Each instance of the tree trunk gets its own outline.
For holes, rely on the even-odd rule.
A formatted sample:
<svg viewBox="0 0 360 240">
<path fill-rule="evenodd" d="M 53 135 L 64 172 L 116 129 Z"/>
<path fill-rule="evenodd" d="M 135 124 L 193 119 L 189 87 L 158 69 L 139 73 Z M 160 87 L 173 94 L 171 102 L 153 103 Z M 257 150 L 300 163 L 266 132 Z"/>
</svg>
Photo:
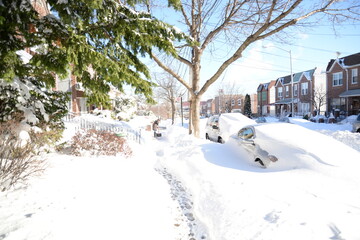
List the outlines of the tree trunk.
<svg viewBox="0 0 360 240">
<path fill-rule="evenodd" d="M 175 99 L 171 99 L 171 113 L 172 125 L 174 125 L 175 115 L 176 110 L 175 107 Z"/>
<path fill-rule="evenodd" d="M 192 118 L 193 120 L 192 111 L 192 101 L 193 103 L 192 99 L 189 99 L 189 105 L 190 103 L 189 112 L 188 120 L 189 118 L 188 125 L 189 123 L 188 127 L 189 133 L 191 136 L 193 127 L 193 123 Z"/>
<path fill-rule="evenodd" d="M 194 136 L 198 138 L 200 137 L 200 100 L 201 96 L 195 95 L 193 96 L 192 97 L 191 105 L 192 127 Z"/>
</svg>

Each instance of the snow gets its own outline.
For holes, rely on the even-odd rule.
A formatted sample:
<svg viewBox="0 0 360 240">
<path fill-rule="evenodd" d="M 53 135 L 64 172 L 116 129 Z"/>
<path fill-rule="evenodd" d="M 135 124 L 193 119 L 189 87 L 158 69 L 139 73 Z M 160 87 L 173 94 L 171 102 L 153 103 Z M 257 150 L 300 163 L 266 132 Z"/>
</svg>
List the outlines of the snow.
<svg viewBox="0 0 360 240">
<path fill-rule="evenodd" d="M 30 59 L 31 61 L 32 55 L 23 50 L 20 50 L 16 52 L 18 56 L 19 55 L 20 56 L 24 64 L 25 64 L 29 63 Z"/>
<path fill-rule="evenodd" d="M 235 133 L 243 127 L 247 125 L 255 124 L 256 122 L 253 120 L 248 118 L 242 114 L 240 113 L 224 113 L 226 114 L 222 114 L 219 118 L 220 134 L 225 142 L 227 141 L 231 134 Z"/>
<path fill-rule="evenodd" d="M 0 193 L 0 239 L 164 239 L 275 239 L 360 239 L 358 224 L 360 220 L 360 179 L 357 172 L 360 167 L 359 134 L 350 132 L 352 125 L 348 122 L 337 124 L 313 123 L 302 119 L 290 118 L 290 123 L 276 123 L 277 119 L 267 118 L 268 123 L 260 124 L 263 138 L 270 137 L 268 149 L 280 154 L 279 161 L 264 169 L 259 167 L 237 143 L 233 137 L 223 145 L 205 140 L 202 133 L 200 140 L 188 134 L 188 130 L 178 124 L 171 126 L 169 121 L 161 120 L 160 125 L 167 128 L 163 138 L 154 139 L 151 131 L 145 131 L 145 126 L 151 124 L 150 118 L 139 117 L 124 125 L 137 129 L 142 129 L 142 145 L 130 141 L 135 156 L 128 158 L 118 157 L 78 157 L 57 153 L 48 154 L 48 170 L 40 177 L 32 179 L 28 186 Z M 68 123 L 63 140 L 68 141 L 74 133 L 80 121 Z M 232 119 L 224 120 L 230 135 L 235 131 L 230 127 Z M 207 119 L 201 119 L 202 132 Z M 112 121 L 104 118 L 97 118 L 98 121 Z"/>
</svg>

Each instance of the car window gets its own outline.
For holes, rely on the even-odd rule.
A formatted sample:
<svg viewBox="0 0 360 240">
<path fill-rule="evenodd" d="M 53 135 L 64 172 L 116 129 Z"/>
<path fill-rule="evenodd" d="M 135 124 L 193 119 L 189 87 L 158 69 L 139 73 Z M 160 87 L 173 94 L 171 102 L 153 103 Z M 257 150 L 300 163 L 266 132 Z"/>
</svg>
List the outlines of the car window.
<svg viewBox="0 0 360 240">
<path fill-rule="evenodd" d="M 240 138 L 245 139 L 249 139 L 253 137 L 254 136 L 254 132 L 253 128 L 249 128 L 251 127 L 247 128 L 244 128 L 239 131 L 238 136 Z"/>
<path fill-rule="evenodd" d="M 220 120 L 216 117 L 214 117 L 211 123 L 211 125 L 218 125 L 218 121 Z"/>
<path fill-rule="evenodd" d="M 213 125 L 213 122 L 215 118 L 216 117 L 212 116 L 208 119 L 207 124 L 209 126 Z"/>
<path fill-rule="evenodd" d="M 357 118 L 357 121 L 360 121 L 360 113 Z"/>
</svg>

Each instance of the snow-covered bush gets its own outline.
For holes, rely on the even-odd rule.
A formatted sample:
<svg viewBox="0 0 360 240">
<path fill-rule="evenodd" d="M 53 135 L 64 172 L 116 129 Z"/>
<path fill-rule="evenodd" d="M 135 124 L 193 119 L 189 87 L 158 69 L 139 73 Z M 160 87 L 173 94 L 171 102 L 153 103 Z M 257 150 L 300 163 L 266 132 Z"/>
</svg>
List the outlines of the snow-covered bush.
<svg viewBox="0 0 360 240">
<path fill-rule="evenodd" d="M 26 184 L 29 178 L 41 173 L 45 169 L 44 160 L 39 154 L 39 145 L 42 144 L 41 141 L 37 141 L 34 137 L 38 134 L 33 131 L 28 134 L 28 132 L 21 130 L 21 123 L 13 119 L 6 122 L 0 122 L 0 191 L 4 191 L 19 184 Z"/>
<path fill-rule="evenodd" d="M 111 132 L 104 131 L 100 131 L 93 129 L 88 130 L 78 131 L 72 139 L 71 144 L 71 153 L 77 156 L 92 155 L 116 155 L 119 153 L 127 157 L 131 156 L 132 151 L 128 145 L 126 139 L 118 136 Z"/>
<path fill-rule="evenodd" d="M 69 100 L 67 93 L 60 92 L 47 89 L 45 85 L 33 78 L 29 78 L 23 79 L 15 78 L 13 82 L 7 82 L 0 78 L 0 122 L 5 122 L 10 120 L 17 116 L 17 119 L 24 125 L 29 125 L 29 128 L 35 126 L 39 127 L 43 131 L 59 131 L 63 130 L 64 126 L 62 119 L 67 113 L 67 103 Z M 47 136 L 53 136 L 55 142 L 60 136 L 60 134 L 56 134 L 52 133 Z"/>
<path fill-rule="evenodd" d="M 113 110 L 115 114 L 117 119 L 123 121 L 128 121 L 133 118 L 137 110 L 137 106 L 135 98 L 134 98 L 130 96 L 122 95 L 124 96 L 117 97 L 113 100 L 114 102 L 114 108 Z"/>
</svg>

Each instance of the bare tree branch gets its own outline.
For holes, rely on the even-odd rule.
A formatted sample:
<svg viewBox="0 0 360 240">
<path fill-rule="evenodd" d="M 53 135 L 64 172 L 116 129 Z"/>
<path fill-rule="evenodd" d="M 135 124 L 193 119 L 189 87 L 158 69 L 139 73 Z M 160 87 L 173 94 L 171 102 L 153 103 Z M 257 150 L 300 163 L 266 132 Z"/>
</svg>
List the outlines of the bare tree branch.
<svg viewBox="0 0 360 240">
<path fill-rule="evenodd" d="M 154 55 L 152 54 L 151 56 L 158 65 L 167 72 L 175 78 L 189 90 L 190 93 L 191 91 L 191 86 L 179 75 L 173 70 L 168 67 L 163 63 Z"/>
</svg>

